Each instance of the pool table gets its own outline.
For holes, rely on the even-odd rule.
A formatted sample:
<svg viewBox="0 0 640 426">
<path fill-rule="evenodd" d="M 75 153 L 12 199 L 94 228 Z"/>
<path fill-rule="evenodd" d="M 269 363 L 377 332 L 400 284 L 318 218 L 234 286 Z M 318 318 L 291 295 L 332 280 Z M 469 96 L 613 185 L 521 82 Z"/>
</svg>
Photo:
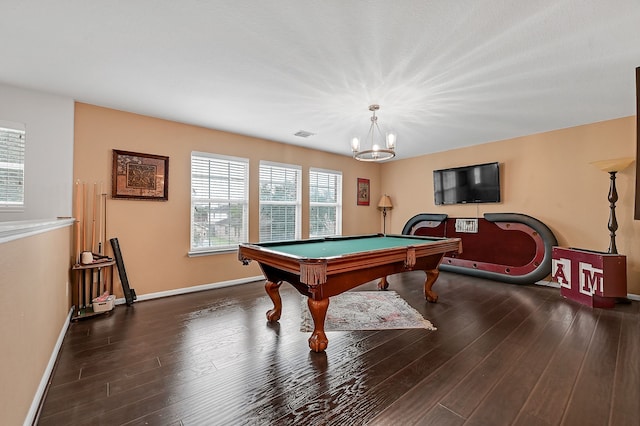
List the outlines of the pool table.
<svg viewBox="0 0 640 426">
<path fill-rule="evenodd" d="M 329 343 L 323 328 L 329 302 L 329 298 L 375 279 L 381 278 L 378 287 L 383 290 L 389 286 L 385 276 L 412 270 L 423 270 L 426 274 L 424 293 L 427 301 L 436 302 L 438 295 L 431 289 L 439 274 L 438 267 L 445 253 L 462 250 L 460 238 L 446 238 L 376 234 L 369 235 L 261 243 L 243 243 L 239 245 L 238 259 L 246 265 L 252 260 L 257 261 L 266 279 L 265 288 L 275 307 L 267 312 L 267 320 L 272 322 L 280 320 L 282 306 L 279 290 L 282 281 L 290 283 L 302 294 L 308 296 L 308 306 L 314 322 L 314 330 L 309 340 L 311 350 L 322 353 Z"/>
</svg>

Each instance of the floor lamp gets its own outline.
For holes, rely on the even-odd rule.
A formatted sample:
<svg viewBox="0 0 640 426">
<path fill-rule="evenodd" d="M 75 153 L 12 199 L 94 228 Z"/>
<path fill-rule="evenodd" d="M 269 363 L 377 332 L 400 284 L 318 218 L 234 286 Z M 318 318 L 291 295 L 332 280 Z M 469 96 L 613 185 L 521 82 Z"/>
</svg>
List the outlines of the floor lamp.
<svg viewBox="0 0 640 426">
<path fill-rule="evenodd" d="M 386 234 L 386 220 L 387 210 L 391 210 L 393 207 L 391 200 L 389 196 L 385 194 L 381 197 L 379 202 L 378 205 L 378 209 L 382 210 L 383 218 L 383 234 L 387 235 Z"/>
<path fill-rule="evenodd" d="M 615 204 L 618 200 L 618 196 L 615 183 L 616 177 L 616 173 L 623 170 L 631 164 L 636 159 L 629 157 L 623 158 L 593 162 L 591 164 L 603 171 L 610 173 L 610 187 L 608 195 L 608 200 L 610 204 L 610 215 L 608 224 L 608 228 L 610 232 L 610 242 L 608 250 L 608 253 L 613 254 L 618 254 L 615 238 L 618 227 L 615 211 Z"/>
</svg>

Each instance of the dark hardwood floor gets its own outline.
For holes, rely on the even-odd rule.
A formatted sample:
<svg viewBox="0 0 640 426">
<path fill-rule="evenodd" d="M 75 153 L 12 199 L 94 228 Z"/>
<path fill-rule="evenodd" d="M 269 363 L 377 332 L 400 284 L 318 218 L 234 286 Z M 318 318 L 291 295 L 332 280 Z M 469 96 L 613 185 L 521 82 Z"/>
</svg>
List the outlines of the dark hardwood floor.
<svg viewBox="0 0 640 426">
<path fill-rule="evenodd" d="M 328 332 L 329 346 L 325 353 L 311 353 L 306 342 L 310 334 L 300 332 L 300 295 L 288 284 L 282 284 L 283 316 L 279 323 L 267 324 L 264 312 L 273 307 L 260 282 L 120 306 L 113 313 L 70 324 L 39 418 L 39 425 L 362 425 L 640 425 L 640 303 L 617 305 L 614 310 L 591 309 L 562 298 L 558 289 L 539 286 L 517 286 L 443 272 L 434 288 L 441 295 L 437 304 L 426 303 L 422 294 L 423 272 L 412 272 L 390 277 L 390 287 L 439 328 L 436 332 L 422 329 L 345 332 Z M 375 289 L 372 282 L 354 291 Z"/>
</svg>

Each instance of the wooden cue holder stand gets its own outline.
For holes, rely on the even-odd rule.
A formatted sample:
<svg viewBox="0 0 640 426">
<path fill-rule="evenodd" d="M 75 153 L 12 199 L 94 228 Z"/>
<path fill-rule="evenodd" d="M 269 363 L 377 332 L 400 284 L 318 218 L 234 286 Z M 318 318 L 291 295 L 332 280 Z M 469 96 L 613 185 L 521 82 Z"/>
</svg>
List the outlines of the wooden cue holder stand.
<svg viewBox="0 0 640 426">
<path fill-rule="evenodd" d="M 104 191 L 102 183 L 95 183 L 91 186 L 77 180 L 75 184 L 75 203 L 74 214 L 76 218 L 75 227 L 75 239 L 74 250 L 77 262 L 71 266 L 72 280 L 72 299 L 73 311 L 72 320 L 90 317 L 108 312 L 113 309 L 115 298 L 113 294 L 113 267 L 116 263 L 113 258 L 103 255 L 103 243 L 106 238 L 106 199 L 107 195 Z M 101 297 L 104 293 L 105 297 Z"/>
<path fill-rule="evenodd" d="M 75 309 L 71 320 L 77 320 L 103 314 L 111 310 L 95 312 L 93 308 L 93 299 L 107 292 L 111 295 L 113 291 L 113 266 L 116 262 L 112 259 L 106 257 L 88 264 L 76 264 L 72 266 L 72 270 L 75 276 L 75 284 L 72 291 L 72 303 Z"/>
</svg>

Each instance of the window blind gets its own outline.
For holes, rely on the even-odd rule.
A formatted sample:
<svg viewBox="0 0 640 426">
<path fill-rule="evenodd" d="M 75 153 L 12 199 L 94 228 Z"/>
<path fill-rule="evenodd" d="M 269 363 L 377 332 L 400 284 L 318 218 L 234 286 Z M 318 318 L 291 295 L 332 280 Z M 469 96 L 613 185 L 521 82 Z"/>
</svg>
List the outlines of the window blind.
<svg viewBox="0 0 640 426">
<path fill-rule="evenodd" d="M 4 209 L 15 208 L 20 208 L 24 206 L 24 182 L 25 150 L 26 146 L 25 135 L 25 130 L 23 126 L 8 127 L 0 123 L 0 208 Z"/>
<path fill-rule="evenodd" d="M 201 251 L 222 250 L 236 248 L 239 243 L 248 241 L 248 160 L 232 157 L 221 156 L 203 153 L 191 153 L 191 251 Z"/>
<path fill-rule="evenodd" d="M 341 235 L 342 230 L 341 226 L 342 210 L 342 175 L 340 172 L 315 169 L 311 169 L 309 176 L 310 218 L 310 237 L 316 237 Z"/>
<path fill-rule="evenodd" d="M 301 227 L 301 166 L 281 165 L 261 161 L 259 182 L 260 188 L 260 241 L 279 241 L 297 239 L 301 237 Z"/>
</svg>

